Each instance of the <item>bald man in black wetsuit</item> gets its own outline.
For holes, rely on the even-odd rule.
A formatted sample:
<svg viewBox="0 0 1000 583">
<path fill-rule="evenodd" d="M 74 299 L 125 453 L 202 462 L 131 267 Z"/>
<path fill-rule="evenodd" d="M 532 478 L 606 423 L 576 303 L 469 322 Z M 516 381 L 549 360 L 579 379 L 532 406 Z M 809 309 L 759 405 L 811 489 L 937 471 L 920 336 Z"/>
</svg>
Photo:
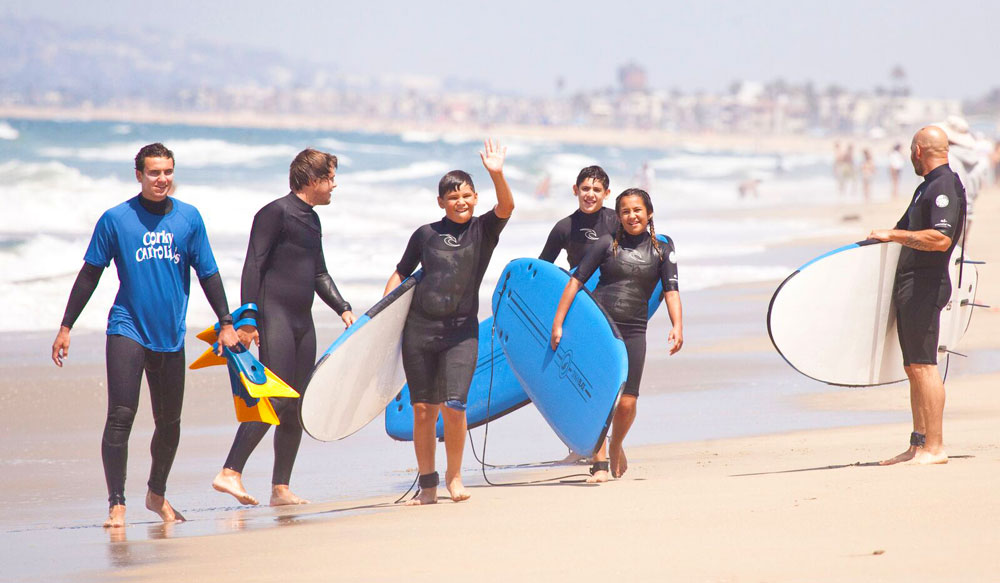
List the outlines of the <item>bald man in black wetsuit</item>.
<svg viewBox="0 0 1000 583">
<path fill-rule="evenodd" d="M 238 332 L 242 343 L 259 342 L 261 362 L 301 394 L 305 389 L 316 359 L 316 334 L 311 312 L 314 295 L 319 295 L 322 300 L 339 314 L 347 327 L 355 321 L 350 305 L 342 297 L 328 272 L 322 248 L 322 233 L 319 218 L 312 207 L 330 204 L 337 166 L 337 157 L 307 148 L 298 154 L 290 166 L 290 193 L 262 208 L 255 217 L 242 276 L 242 303 L 257 303 L 259 330 L 243 325 Z M 290 476 L 302 435 L 298 411 L 299 399 L 275 398 L 271 400 L 281 423 L 275 429 L 271 506 L 308 503 L 289 490 Z M 240 503 L 256 505 L 258 501 L 245 490 L 241 479 L 245 462 L 271 426 L 261 422 L 245 422 L 240 425 L 224 467 L 212 482 L 216 490 L 233 495 Z"/>
<path fill-rule="evenodd" d="M 909 380 L 913 426 L 908 450 L 881 463 L 887 465 L 911 460 L 923 464 L 947 463 L 948 459 L 943 446 L 943 413 L 945 401 L 945 388 L 937 367 L 937 356 L 940 312 L 949 300 L 952 287 L 948 269 L 952 253 L 963 231 L 966 214 L 966 195 L 961 181 L 948 165 L 948 138 L 942 129 L 930 125 L 916 133 L 911 144 L 911 160 L 917 175 L 924 177 L 905 213 L 892 230 L 873 230 L 868 238 L 903 244 L 897 269 L 894 292 L 899 340 L 902 348 L 905 371 Z"/>
</svg>

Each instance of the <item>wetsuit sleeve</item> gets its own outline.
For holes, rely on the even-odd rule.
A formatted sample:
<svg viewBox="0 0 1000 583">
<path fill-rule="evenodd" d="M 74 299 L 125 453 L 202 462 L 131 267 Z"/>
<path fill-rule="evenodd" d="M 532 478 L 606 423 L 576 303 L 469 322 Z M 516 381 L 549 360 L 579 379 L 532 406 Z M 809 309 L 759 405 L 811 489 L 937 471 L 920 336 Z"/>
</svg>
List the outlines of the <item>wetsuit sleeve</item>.
<svg viewBox="0 0 1000 583">
<path fill-rule="evenodd" d="M 597 243 L 591 245 L 572 276 L 582 283 L 586 283 L 598 268 L 611 251 L 612 237 L 605 235 L 599 238 Z"/>
<path fill-rule="evenodd" d="M 241 276 L 241 304 L 254 303 L 259 305 L 260 299 L 259 295 L 263 279 L 263 275 L 267 267 L 269 254 L 280 236 L 283 223 L 283 212 L 277 205 L 267 205 L 255 215 L 250 234 L 247 252 Z"/>
<path fill-rule="evenodd" d="M 74 282 L 62 321 L 62 326 L 72 328 L 87 303 L 96 289 L 104 269 L 100 266 L 85 262 Z"/>
<path fill-rule="evenodd" d="M 674 245 L 672 239 L 668 239 L 667 243 L 661 242 L 661 249 L 663 256 L 661 263 L 660 276 L 663 289 L 664 292 L 671 291 L 679 291 L 678 269 L 676 261 L 676 254 Z"/>
<path fill-rule="evenodd" d="M 500 234 L 508 222 L 509 218 L 501 218 L 496 215 L 495 210 L 491 210 L 480 217 L 484 242 L 488 242 L 493 248 L 498 243 Z"/>
<path fill-rule="evenodd" d="M 424 243 L 425 236 L 423 235 L 424 228 L 422 227 L 412 234 L 402 257 L 396 268 L 396 272 L 405 277 L 409 277 L 415 270 L 421 259 L 421 253 Z"/>
<path fill-rule="evenodd" d="M 930 211 L 928 214 L 931 227 L 949 238 L 953 238 L 962 219 L 962 201 L 954 190 L 946 188 L 936 192 L 933 197 L 928 197 L 927 203 Z"/>
<path fill-rule="evenodd" d="M 343 298 L 329 273 L 317 274 L 315 281 L 315 289 L 320 298 L 339 315 L 352 310 L 351 305 Z"/>
<path fill-rule="evenodd" d="M 220 273 L 217 271 L 207 277 L 198 280 L 212 309 L 220 321 L 229 314 L 228 302 Z"/>
<path fill-rule="evenodd" d="M 192 266 L 199 279 L 204 279 L 218 272 L 219 270 L 210 245 L 205 225 L 200 214 L 195 210 L 191 219 L 192 231 L 188 246 Z"/>
<path fill-rule="evenodd" d="M 551 230 L 541 253 L 538 258 L 553 264 L 558 257 L 560 252 L 564 249 L 567 236 L 566 232 L 568 229 L 564 228 L 564 221 L 560 220 Z"/>
</svg>

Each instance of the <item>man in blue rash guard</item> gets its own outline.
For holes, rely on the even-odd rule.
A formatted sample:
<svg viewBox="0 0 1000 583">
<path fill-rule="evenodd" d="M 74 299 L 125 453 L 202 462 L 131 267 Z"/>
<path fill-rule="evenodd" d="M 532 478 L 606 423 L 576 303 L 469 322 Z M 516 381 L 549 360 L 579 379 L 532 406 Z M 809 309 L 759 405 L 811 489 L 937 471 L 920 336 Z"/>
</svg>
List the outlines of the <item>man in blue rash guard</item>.
<svg viewBox="0 0 1000 583">
<path fill-rule="evenodd" d="M 340 316 L 346 327 L 355 321 L 350 304 L 343 299 L 328 271 L 323 253 L 321 224 L 314 206 L 330 204 L 338 162 L 336 156 L 309 148 L 299 153 L 290 165 L 289 176 L 291 192 L 263 207 L 255 216 L 242 275 L 242 302 L 257 304 L 259 329 L 242 326 L 237 333 L 244 345 L 254 341 L 260 345 L 260 362 L 301 394 L 305 392 L 316 358 L 316 336 L 312 313 L 313 298 L 317 295 Z M 289 489 L 290 477 L 302 436 L 299 414 L 300 398 L 271 398 L 280 422 L 274 433 L 274 461 L 270 502 L 272 506 L 308 503 Z M 258 500 L 249 494 L 242 483 L 242 473 L 249 457 L 272 425 L 260 422 L 245 422 L 240 425 L 223 468 L 213 481 L 213 489 L 233 495 L 240 503 L 256 505 Z"/>
<path fill-rule="evenodd" d="M 158 142 L 141 148 L 135 159 L 135 177 L 141 185 L 141 194 L 105 212 L 98 222 L 85 255 L 84 264 L 72 288 L 63 321 L 52 347 L 52 361 L 61 368 L 70 350 L 70 330 L 97 286 L 104 269 L 114 261 L 121 285 L 108 317 L 106 356 L 108 383 L 108 409 L 102 444 L 102 457 L 109 494 L 109 514 L 104 527 L 122 527 L 125 523 L 125 483 L 128 440 L 138 405 L 141 379 L 144 372 L 149 386 L 155 428 L 151 442 L 151 467 L 145 504 L 165 522 L 185 520 L 164 497 L 167 478 L 177 449 L 185 379 L 184 336 L 192 267 L 221 325 L 219 336 L 220 347 L 236 345 L 238 338 L 233 326 L 223 285 L 202 219 L 196 208 L 171 197 L 175 161 L 172 152 Z"/>
<path fill-rule="evenodd" d="M 949 260 L 963 231 L 967 208 L 965 190 L 957 174 L 949 168 L 947 135 L 937 126 L 927 126 L 918 131 L 911 142 L 911 160 L 916 174 L 923 177 L 906 211 L 893 229 L 873 230 L 868 238 L 902 243 L 895 279 L 894 294 L 898 334 L 910 388 L 913 429 L 908 450 L 881 463 L 887 465 L 908 461 L 923 464 L 943 464 L 949 461 L 943 445 L 943 416 L 946 392 L 937 365 L 940 312 L 950 298 L 952 286 L 949 274 Z"/>
</svg>

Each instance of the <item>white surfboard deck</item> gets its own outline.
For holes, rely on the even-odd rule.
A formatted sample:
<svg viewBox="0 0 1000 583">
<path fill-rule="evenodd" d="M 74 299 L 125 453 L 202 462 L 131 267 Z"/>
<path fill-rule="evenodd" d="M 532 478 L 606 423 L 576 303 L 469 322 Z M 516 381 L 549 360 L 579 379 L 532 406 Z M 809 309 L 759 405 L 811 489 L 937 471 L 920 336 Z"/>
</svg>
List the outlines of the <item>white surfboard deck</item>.
<svg viewBox="0 0 1000 583">
<path fill-rule="evenodd" d="M 773 344 L 784 359 L 800 373 L 828 384 L 848 386 L 871 386 L 901 381 L 906 379 L 896 328 L 895 308 L 892 296 L 896 268 L 902 246 L 895 242 L 845 246 L 820 256 L 799 268 L 780 285 L 772 298 L 768 314 L 768 330 Z M 976 291 L 977 273 L 974 265 L 965 264 L 959 281 L 961 248 L 956 246 L 950 264 L 950 273 L 953 289 L 949 302 L 941 312 L 939 348 L 939 363 L 956 348 L 969 323 Z"/>
<path fill-rule="evenodd" d="M 411 276 L 361 317 L 330 346 L 317 363 L 302 399 L 300 411 L 302 426 L 308 434 L 318 440 L 329 441 L 342 439 L 358 431 L 382 413 L 386 406 L 399 392 L 405 381 L 401 356 L 402 333 L 417 280 Z"/>
</svg>

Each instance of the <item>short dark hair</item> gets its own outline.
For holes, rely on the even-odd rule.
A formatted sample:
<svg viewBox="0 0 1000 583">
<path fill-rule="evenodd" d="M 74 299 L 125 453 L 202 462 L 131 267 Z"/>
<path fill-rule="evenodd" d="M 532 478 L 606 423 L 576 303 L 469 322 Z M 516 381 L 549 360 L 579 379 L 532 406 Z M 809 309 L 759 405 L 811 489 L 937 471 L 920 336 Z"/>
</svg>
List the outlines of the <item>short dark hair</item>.
<svg viewBox="0 0 1000 583">
<path fill-rule="evenodd" d="M 453 170 L 444 175 L 440 180 L 438 188 L 439 198 L 444 198 L 448 193 L 459 190 L 463 184 L 468 184 L 471 189 L 475 191 L 474 184 L 472 178 L 467 172 L 460 170 Z"/>
<path fill-rule="evenodd" d="M 579 173 L 575 183 L 578 188 L 587 178 L 602 182 L 605 191 L 610 188 L 610 182 L 608 174 L 599 166 L 593 165 L 583 168 Z"/>
<path fill-rule="evenodd" d="M 296 155 L 290 165 L 289 176 L 289 184 L 292 192 L 298 192 L 315 180 L 327 179 L 331 176 L 331 167 L 335 169 L 338 167 L 338 158 L 334 155 L 313 149 L 307 148 Z"/>
<path fill-rule="evenodd" d="M 166 158 L 172 161 L 174 160 L 173 152 L 167 148 L 161 143 L 157 142 L 142 147 L 137 154 L 135 158 L 135 169 L 140 172 L 144 171 L 145 159 L 150 157 L 157 158 Z"/>
</svg>

